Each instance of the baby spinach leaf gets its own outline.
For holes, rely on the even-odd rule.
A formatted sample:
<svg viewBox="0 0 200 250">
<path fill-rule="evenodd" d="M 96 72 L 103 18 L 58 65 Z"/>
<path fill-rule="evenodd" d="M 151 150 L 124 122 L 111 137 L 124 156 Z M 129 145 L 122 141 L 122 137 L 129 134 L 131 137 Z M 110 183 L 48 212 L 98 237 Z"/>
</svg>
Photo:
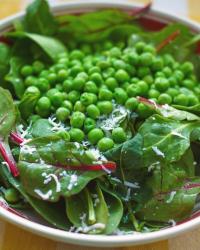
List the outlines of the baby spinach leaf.
<svg viewBox="0 0 200 250">
<path fill-rule="evenodd" d="M 10 68 L 9 73 L 5 76 L 6 81 L 10 82 L 12 86 L 11 90 L 14 90 L 12 91 L 18 98 L 22 98 L 23 95 L 25 90 L 24 84 L 21 78 L 20 73 L 19 73 L 21 68 L 25 63 L 23 59 L 19 57 L 12 57 L 10 60 Z M 8 88 L 10 89 L 9 86 Z"/>
<path fill-rule="evenodd" d="M 33 208 L 39 215 L 51 224 L 56 227 L 65 230 L 69 230 L 70 226 L 71 226 L 70 223 L 67 218 L 65 212 L 65 206 L 63 206 L 62 202 L 54 203 L 52 203 L 45 201 L 37 199 L 27 194 L 26 190 L 23 187 L 20 181 L 12 176 L 6 167 L 3 167 L 2 172 L 1 170 L 2 178 L 5 179 L 7 183 L 8 182 L 15 188 L 16 188 L 25 199 Z"/>
<path fill-rule="evenodd" d="M 46 0 L 35 0 L 34 2 L 27 7 L 25 16 L 23 20 L 23 24 L 25 31 L 32 33 L 35 33 L 50 36 L 54 34 L 56 32 L 57 26 L 53 16 L 51 13 L 48 3 Z"/>
<path fill-rule="evenodd" d="M 123 214 L 123 205 L 119 197 L 111 191 L 104 186 L 105 185 L 100 185 L 100 187 L 103 192 L 104 197 L 106 204 L 107 204 L 109 213 L 108 220 L 106 227 L 104 231 L 104 234 L 110 234 L 114 232 L 117 228 L 122 218 Z"/>
<path fill-rule="evenodd" d="M 95 234 L 102 233 L 105 229 L 107 225 L 108 219 L 108 208 L 104 199 L 103 193 L 102 192 L 98 185 L 94 185 L 96 186 L 91 189 L 84 189 L 83 191 L 76 195 L 74 195 L 68 198 L 66 198 L 66 207 L 67 215 L 69 219 L 78 229 L 78 231 L 81 231 L 86 233 Z M 93 220 L 90 220 L 92 216 Z M 90 199 L 89 201 L 87 200 Z M 90 215 L 92 214 L 93 216 Z"/>
<path fill-rule="evenodd" d="M 187 111 L 191 113 L 193 113 L 197 115 L 200 115 L 200 104 L 197 104 L 193 106 L 188 106 L 174 105 L 172 106 L 175 107 L 177 109 Z"/>
<path fill-rule="evenodd" d="M 140 219 L 142 219 L 146 221 L 167 222 L 171 220 L 179 221 L 188 217 L 195 205 L 197 197 L 200 191 L 200 187 L 192 184 L 200 182 L 200 178 L 188 178 L 187 181 L 183 182 L 180 187 L 170 191 L 166 193 L 161 193 L 157 194 L 141 208 L 140 212 L 137 213 Z"/>
<path fill-rule="evenodd" d="M 54 132 L 52 130 L 53 127 L 48 120 L 49 119 L 39 119 L 35 122 L 34 122 L 31 128 L 31 133 L 33 137 L 38 138 L 36 137 L 41 137 L 50 136 L 54 134 Z"/>
<path fill-rule="evenodd" d="M 45 36 L 38 34 L 16 31 L 16 32 L 9 33 L 7 34 L 9 37 L 21 39 L 23 43 L 23 39 L 28 39 L 40 47 L 45 53 L 52 61 L 56 61 L 58 54 L 66 52 L 66 48 L 65 47 L 60 41 L 53 37 L 47 36 Z"/>
<path fill-rule="evenodd" d="M 104 171 L 85 171 L 75 170 L 76 166 L 80 166 L 83 164 L 92 164 L 96 160 L 91 158 L 80 144 L 76 143 L 68 142 L 56 136 L 52 137 L 43 137 L 32 140 L 22 146 L 18 164 L 20 172 L 20 179 L 26 191 L 33 196 L 43 199 L 53 201 L 57 201 L 61 196 L 68 197 L 81 191 L 90 181 L 103 175 Z M 74 166 L 73 170 L 67 170 L 67 166 Z"/>
</svg>

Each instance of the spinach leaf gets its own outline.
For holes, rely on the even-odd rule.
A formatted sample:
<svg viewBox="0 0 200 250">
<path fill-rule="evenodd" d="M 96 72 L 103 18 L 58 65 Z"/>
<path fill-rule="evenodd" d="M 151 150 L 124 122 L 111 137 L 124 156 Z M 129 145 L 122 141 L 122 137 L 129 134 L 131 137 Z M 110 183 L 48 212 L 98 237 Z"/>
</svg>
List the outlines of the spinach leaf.
<svg viewBox="0 0 200 250">
<path fill-rule="evenodd" d="M 25 91 L 23 96 L 18 105 L 19 110 L 22 117 L 22 118 L 27 119 L 30 115 L 34 113 L 35 106 L 37 102 L 40 97 L 40 92 L 32 91 Z"/>
<path fill-rule="evenodd" d="M 65 230 L 69 230 L 69 229 L 71 225 L 66 216 L 65 211 L 65 206 L 63 206 L 62 202 L 54 203 L 52 203 L 45 201 L 40 200 L 33 197 L 27 194 L 26 189 L 24 189 L 20 181 L 12 176 L 6 167 L 3 167 L 1 173 L 2 177 L 5 181 L 10 183 L 13 187 L 17 189 L 20 193 L 36 212 L 43 218 L 51 224 L 56 227 Z"/>
<path fill-rule="evenodd" d="M 31 135 L 36 138 L 38 137 L 42 137 L 49 136 L 53 135 L 54 133 L 52 130 L 53 127 L 48 120 L 49 119 L 38 119 L 38 120 L 34 122 L 31 128 Z"/>
<path fill-rule="evenodd" d="M 51 201 L 57 201 L 61 196 L 68 197 L 80 192 L 90 181 L 103 175 L 104 171 L 86 171 L 74 170 L 83 164 L 93 164 L 98 159 L 92 159 L 90 155 L 85 151 L 83 147 L 77 143 L 68 142 L 56 136 L 52 137 L 43 137 L 35 139 L 27 143 L 22 146 L 18 165 L 20 172 L 20 179 L 25 189 L 30 195 L 43 199 Z M 73 166 L 74 171 L 66 169 L 69 166 Z"/>
<path fill-rule="evenodd" d="M 188 106 L 174 105 L 172 106 L 175 107 L 177 109 L 187 111 L 191 113 L 193 113 L 197 115 L 200 115 L 200 104 L 197 104 L 193 106 Z"/>
<path fill-rule="evenodd" d="M 199 185 L 193 185 L 193 184 L 197 183 L 199 184 L 200 180 L 199 178 L 188 178 L 184 183 L 183 181 L 181 186 L 175 189 L 173 189 L 168 192 L 155 194 L 153 198 L 146 203 L 137 214 L 139 218 L 146 221 L 167 222 L 171 220 L 179 221 L 188 217 L 188 216 L 192 211 L 195 205 L 197 197 L 200 191 Z"/>
<path fill-rule="evenodd" d="M 35 33 L 50 36 L 54 34 L 56 32 L 57 26 L 53 16 L 51 13 L 48 3 L 46 0 L 36 0 L 31 4 L 30 4 L 26 10 L 26 13 L 22 23 L 26 32 Z"/>
<path fill-rule="evenodd" d="M 25 90 L 24 84 L 21 78 L 20 73 L 19 73 L 21 68 L 25 63 L 25 62 L 22 58 L 18 57 L 12 57 L 10 60 L 10 68 L 9 73 L 5 76 L 6 81 L 10 82 L 12 86 L 11 91 L 14 92 L 14 96 L 15 94 L 18 98 L 22 98 L 23 95 Z M 10 89 L 9 86 L 6 86 L 6 87 Z"/>
<path fill-rule="evenodd" d="M 13 32 L 7 34 L 9 37 L 16 38 L 20 39 L 23 45 L 23 40 L 26 39 L 30 40 L 32 42 L 40 47 L 44 52 L 52 61 L 56 61 L 58 54 L 66 52 L 66 48 L 65 47 L 60 41 L 53 37 L 45 36 L 37 34 L 24 32 L 19 31 Z"/>
<path fill-rule="evenodd" d="M 66 205 L 67 215 L 70 220 L 78 229 L 78 231 L 81 231 L 87 233 L 96 234 L 104 232 L 105 229 L 107 225 L 109 213 L 108 215 L 108 208 L 104 199 L 103 193 L 102 192 L 98 185 L 96 184 L 92 189 L 87 189 L 86 187 L 83 191 L 76 195 L 74 195 L 68 198 L 66 198 Z"/>
</svg>

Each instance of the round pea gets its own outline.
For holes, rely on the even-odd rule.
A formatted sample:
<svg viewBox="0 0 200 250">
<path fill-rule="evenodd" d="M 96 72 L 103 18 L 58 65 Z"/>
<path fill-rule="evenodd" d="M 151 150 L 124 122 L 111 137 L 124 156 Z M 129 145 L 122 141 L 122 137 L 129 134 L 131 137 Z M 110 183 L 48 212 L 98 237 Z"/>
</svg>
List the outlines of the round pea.
<svg viewBox="0 0 200 250">
<path fill-rule="evenodd" d="M 144 81 L 140 81 L 137 83 L 137 87 L 139 88 L 138 91 L 139 89 L 139 94 L 143 96 L 147 96 L 149 88 L 148 84 Z"/>
<path fill-rule="evenodd" d="M 46 94 L 47 97 L 50 98 L 51 101 L 51 97 L 52 98 L 54 94 L 60 92 L 55 88 L 51 88 L 53 89 L 49 89 Z"/>
<path fill-rule="evenodd" d="M 187 88 L 193 90 L 195 86 L 196 85 L 194 81 L 190 79 L 186 79 L 182 81 L 182 85 Z"/>
<path fill-rule="evenodd" d="M 121 88 L 116 88 L 114 92 L 114 98 L 118 104 L 124 104 L 128 98 L 128 96 L 125 90 Z"/>
<path fill-rule="evenodd" d="M 112 92 L 117 86 L 118 88 L 118 84 L 115 78 L 111 77 L 110 77 L 105 80 L 105 84 Z"/>
<path fill-rule="evenodd" d="M 99 109 L 96 105 L 92 104 L 88 106 L 86 110 L 87 110 L 87 112 L 88 116 L 94 119 L 97 119 L 100 115 L 100 110 Z"/>
<path fill-rule="evenodd" d="M 180 94 L 175 97 L 174 98 L 174 103 L 180 105 L 184 106 L 188 106 L 189 102 L 189 101 L 188 97 L 184 94 Z"/>
<path fill-rule="evenodd" d="M 130 76 L 129 75 L 125 70 L 121 69 L 117 70 L 117 72 L 115 73 L 115 77 L 118 82 L 122 83 L 130 80 Z"/>
<path fill-rule="evenodd" d="M 29 75 L 31 76 L 27 76 L 24 82 L 25 84 L 25 86 L 31 86 L 36 85 L 37 81 L 37 78 L 33 76 Z"/>
<path fill-rule="evenodd" d="M 164 68 L 164 63 L 162 58 L 158 57 L 156 58 L 154 58 L 152 63 L 151 68 L 153 71 L 158 71 L 162 70 L 163 66 Z"/>
<path fill-rule="evenodd" d="M 59 121 L 63 122 L 66 121 L 70 114 L 70 110 L 68 110 L 68 109 L 64 107 L 61 107 L 57 109 L 56 112 L 56 117 Z"/>
<path fill-rule="evenodd" d="M 97 66 L 95 66 L 91 67 L 88 71 L 88 74 L 91 75 L 95 73 L 100 73 L 101 72 L 101 68 Z"/>
<path fill-rule="evenodd" d="M 86 109 L 84 105 L 83 105 L 81 101 L 76 101 L 76 103 L 74 105 L 74 111 L 85 112 L 85 108 Z"/>
<path fill-rule="evenodd" d="M 57 80 L 57 75 L 54 73 L 50 73 L 49 75 L 48 73 L 47 79 L 51 85 L 55 83 Z"/>
<path fill-rule="evenodd" d="M 96 103 L 97 99 L 97 96 L 96 95 L 92 93 L 85 92 L 81 95 L 80 99 L 81 103 L 86 106 L 90 105 L 91 104 Z"/>
<path fill-rule="evenodd" d="M 155 86 L 158 91 L 162 91 L 161 92 L 166 90 L 169 86 L 169 81 L 165 78 L 161 77 L 157 77 L 159 78 L 156 78 L 155 82 Z"/>
<path fill-rule="evenodd" d="M 113 109 L 113 105 L 112 102 L 108 101 L 100 101 L 97 103 L 97 107 L 99 108 L 101 114 L 105 114 L 107 115 L 111 113 Z"/>
<path fill-rule="evenodd" d="M 27 88 L 24 94 L 29 94 L 38 95 L 39 96 L 40 95 L 40 91 L 37 87 L 33 86 L 31 86 Z"/>
<path fill-rule="evenodd" d="M 50 96 L 51 103 L 52 101 L 53 106 L 58 107 L 62 106 L 63 101 L 63 97 L 62 93 L 58 91 L 59 92 L 54 93 L 52 96 L 51 98 Z"/>
<path fill-rule="evenodd" d="M 125 106 L 126 108 L 132 111 L 136 110 L 137 106 L 138 106 L 138 102 L 137 98 L 133 97 L 130 98 L 126 101 Z"/>
<path fill-rule="evenodd" d="M 150 74 L 151 74 L 150 68 L 146 66 L 142 66 L 138 68 L 137 75 L 139 78 L 142 78 Z"/>
<path fill-rule="evenodd" d="M 83 126 L 85 119 L 85 115 L 81 112 L 77 111 L 73 113 L 70 120 L 70 125 L 75 128 L 81 128 Z"/>
<path fill-rule="evenodd" d="M 73 80 L 73 90 L 81 91 L 83 89 L 85 82 L 85 80 L 83 78 L 77 77 Z"/>
<path fill-rule="evenodd" d="M 28 65 L 26 65 L 22 67 L 21 70 L 21 75 L 25 77 L 32 75 L 33 71 L 33 70 L 32 66 Z"/>
<path fill-rule="evenodd" d="M 73 107 L 72 103 L 68 100 L 64 100 L 62 104 L 62 106 L 66 108 L 70 111 L 72 111 Z"/>
<path fill-rule="evenodd" d="M 80 93 L 78 91 L 74 90 L 73 90 L 69 92 L 67 98 L 70 102 L 74 104 L 75 102 L 79 100 L 80 96 Z"/>
<path fill-rule="evenodd" d="M 194 65 L 190 62 L 186 62 L 181 65 L 181 69 L 185 75 L 191 74 L 194 70 Z"/>
<path fill-rule="evenodd" d="M 113 139 L 115 143 L 124 143 L 122 142 L 126 141 L 126 139 L 127 137 L 125 132 L 123 128 L 119 127 L 118 128 L 114 128 L 112 131 L 112 139 Z"/>
<path fill-rule="evenodd" d="M 161 104 L 171 104 L 172 100 L 172 97 L 168 94 L 165 93 L 161 94 L 158 98 L 158 103 Z"/>
<path fill-rule="evenodd" d="M 50 110 L 51 106 L 51 102 L 48 97 L 42 96 L 44 97 L 42 97 L 38 100 L 37 105 L 39 109 Z"/>
<path fill-rule="evenodd" d="M 113 95 L 111 91 L 105 88 L 101 88 L 99 92 L 99 99 L 102 100 L 109 100 L 107 101 L 112 100 Z"/>
<path fill-rule="evenodd" d="M 113 148 L 114 144 L 113 140 L 110 138 L 104 138 L 106 137 L 103 138 L 100 140 L 99 141 L 97 145 L 97 146 L 100 151 L 104 152 L 112 148 Z"/>
<path fill-rule="evenodd" d="M 126 91 L 129 97 L 135 97 L 139 94 L 140 90 L 138 86 L 136 85 L 138 84 L 133 84 L 135 83 L 131 84 L 128 86 Z"/>
<path fill-rule="evenodd" d="M 63 84 L 63 90 L 67 92 L 71 92 L 69 91 L 73 90 L 73 81 L 69 79 L 68 79 L 64 81 Z"/>
<path fill-rule="evenodd" d="M 69 75 L 68 71 L 64 69 L 60 69 L 57 74 L 57 80 L 61 82 L 62 82 L 67 79 L 68 75 Z"/>
<path fill-rule="evenodd" d="M 179 91 L 176 89 L 174 88 L 170 88 L 165 92 L 173 98 L 179 94 Z"/>
<path fill-rule="evenodd" d="M 67 142 L 71 141 L 70 140 L 70 136 L 69 132 L 66 132 L 68 131 L 61 129 L 63 130 L 58 130 L 60 131 L 56 132 L 56 135 L 63 139 Z"/>
<path fill-rule="evenodd" d="M 199 99 L 194 95 L 189 95 L 188 98 L 189 104 L 187 105 L 192 106 L 193 106 L 197 104 L 199 104 Z"/>
<path fill-rule="evenodd" d="M 37 81 L 37 82 L 36 86 L 41 90 L 39 91 L 44 92 L 48 91 L 48 90 L 50 87 L 48 80 L 44 78 L 39 78 Z"/>
<path fill-rule="evenodd" d="M 104 137 L 104 134 L 102 130 L 98 128 L 95 128 L 91 130 L 88 134 L 88 139 L 90 142 L 90 143 L 94 145 L 98 143 L 98 141 Z"/>
<path fill-rule="evenodd" d="M 70 137 L 71 141 L 75 142 L 79 142 L 79 143 L 83 141 L 85 136 L 83 131 L 81 129 L 77 128 L 72 128 L 69 132 Z"/>
<path fill-rule="evenodd" d="M 70 59 L 73 59 L 71 60 L 75 59 L 82 60 L 84 57 L 84 53 L 81 51 L 76 49 L 76 50 L 71 51 L 70 56 L 69 54 Z"/>
<path fill-rule="evenodd" d="M 156 98 L 157 99 L 159 97 L 160 93 L 158 90 L 154 89 L 150 89 L 148 93 L 148 97 L 151 98 Z"/>
<path fill-rule="evenodd" d="M 142 103 L 139 103 L 137 108 L 137 112 L 140 118 L 145 118 L 149 117 L 152 113 L 152 110 L 146 105 Z"/>
<path fill-rule="evenodd" d="M 97 84 L 98 85 L 102 84 L 103 83 L 103 79 L 100 73 L 94 73 L 90 75 L 90 80 Z"/>
<path fill-rule="evenodd" d="M 98 89 L 95 83 L 91 81 L 89 81 L 85 83 L 84 91 L 87 92 L 97 94 L 98 93 Z"/>
<path fill-rule="evenodd" d="M 84 131 L 87 133 L 91 130 L 95 128 L 96 127 L 96 123 L 94 119 L 90 118 L 86 118 L 84 122 Z"/>
<path fill-rule="evenodd" d="M 35 74 L 39 74 L 44 68 L 45 67 L 43 63 L 40 61 L 35 61 L 35 63 L 34 61 L 32 65 L 33 71 Z"/>
<path fill-rule="evenodd" d="M 135 44 L 135 48 L 136 50 L 139 54 L 143 52 L 146 45 L 144 42 L 140 41 Z"/>
<path fill-rule="evenodd" d="M 139 58 L 139 61 L 140 65 L 145 66 L 150 66 L 152 64 L 153 60 L 153 55 L 149 52 L 145 52 L 141 54 Z"/>
</svg>

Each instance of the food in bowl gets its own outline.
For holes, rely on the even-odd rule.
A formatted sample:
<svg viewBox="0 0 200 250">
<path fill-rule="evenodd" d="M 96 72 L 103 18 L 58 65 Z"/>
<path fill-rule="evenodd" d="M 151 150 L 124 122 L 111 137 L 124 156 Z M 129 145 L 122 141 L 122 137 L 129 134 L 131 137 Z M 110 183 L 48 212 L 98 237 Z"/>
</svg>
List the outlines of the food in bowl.
<svg viewBox="0 0 200 250">
<path fill-rule="evenodd" d="M 100 10 L 95 12 L 69 14 L 53 17 L 46 1 L 36 0 L 27 9 L 24 18 L 16 23 L 13 30 L 5 34 L 1 39 L 0 48 L 1 52 L 0 69 L 1 84 L 0 93 L 0 101 L 1 203 L 14 213 L 27 217 L 27 211 L 32 210 L 54 227 L 72 232 L 92 234 L 127 234 L 135 232 L 149 232 L 179 224 L 198 213 L 198 196 L 200 192 L 199 159 L 198 155 L 200 134 L 200 95 L 199 74 L 200 58 L 197 52 L 199 37 L 182 24 L 159 24 L 155 31 L 150 31 L 141 24 L 141 16 L 148 10 L 150 6 L 128 12 L 114 9 Z"/>
</svg>

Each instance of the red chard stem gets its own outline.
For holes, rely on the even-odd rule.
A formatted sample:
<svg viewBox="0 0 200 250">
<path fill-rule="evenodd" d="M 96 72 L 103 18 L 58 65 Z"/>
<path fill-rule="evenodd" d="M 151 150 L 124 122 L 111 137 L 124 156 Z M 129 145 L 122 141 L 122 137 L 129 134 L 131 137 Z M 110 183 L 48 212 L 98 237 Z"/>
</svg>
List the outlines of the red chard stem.
<svg viewBox="0 0 200 250">
<path fill-rule="evenodd" d="M 171 42 L 176 39 L 177 36 L 180 35 L 181 31 L 180 33 L 180 30 L 178 30 L 176 31 L 171 34 L 164 40 L 159 44 L 158 44 L 156 48 L 157 52 L 158 52 L 166 46 Z"/>
</svg>

